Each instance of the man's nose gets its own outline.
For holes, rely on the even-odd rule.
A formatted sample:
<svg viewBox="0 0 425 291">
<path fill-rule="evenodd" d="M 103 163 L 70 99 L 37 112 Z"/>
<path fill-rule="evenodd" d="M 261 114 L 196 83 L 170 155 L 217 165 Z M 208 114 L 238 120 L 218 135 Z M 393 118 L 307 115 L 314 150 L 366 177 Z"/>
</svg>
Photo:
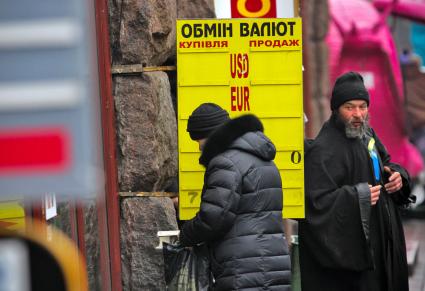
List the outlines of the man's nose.
<svg viewBox="0 0 425 291">
<path fill-rule="evenodd" d="M 360 108 L 355 107 L 353 110 L 353 116 L 356 117 L 360 117 L 361 115 Z"/>
</svg>

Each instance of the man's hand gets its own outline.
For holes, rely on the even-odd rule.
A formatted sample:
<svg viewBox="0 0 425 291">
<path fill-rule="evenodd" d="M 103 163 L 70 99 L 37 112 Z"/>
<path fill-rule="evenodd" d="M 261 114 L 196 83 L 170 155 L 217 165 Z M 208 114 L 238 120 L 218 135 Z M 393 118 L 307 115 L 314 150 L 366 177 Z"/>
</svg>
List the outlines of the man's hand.
<svg viewBox="0 0 425 291">
<path fill-rule="evenodd" d="M 174 206 L 176 210 L 177 208 L 178 210 L 178 207 L 179 199 L 177 195 L 176 197 L 173 197 L 171 198 Z"/>
<path fill-rule="evenodd" d="M 381 185 L 377 185 L 375 186 L 369 185 L 370 190 L 371 194 L 371 204 L 372 206 L 376 204 L 379 199 L 380 193 L 380 191 L 382 187 Z"/>
<path fill-rule="evenodd" d="M 389 182 L 384 185 L 387 192 L 389 193 L 393 193 L 398 191 L 402 188 L 403 184 L 402 185 L 402 180 L 401 176 L 399 172 L 395 172 L 391 170 L 388 166 L 384 166 L 385 173 L 386 172 L 390 174 L 389 181 Z"/>
</svg>

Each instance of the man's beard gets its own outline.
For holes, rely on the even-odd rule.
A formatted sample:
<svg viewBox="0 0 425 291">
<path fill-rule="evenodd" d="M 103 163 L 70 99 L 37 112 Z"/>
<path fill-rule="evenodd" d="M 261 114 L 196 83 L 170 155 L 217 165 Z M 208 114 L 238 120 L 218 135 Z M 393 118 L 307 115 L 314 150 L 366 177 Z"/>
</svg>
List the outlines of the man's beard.
<svg viewBox="0 0 425 291">
<path fill-rule="evenodd" d="M 337 114 L 337 118 L 338 122 L 339 123 L 343 124 L 345 130 L 345 134 L 347 138 L 353 138 L 351 139 L 358 138 L 362 139 L 361 138 L 365 137 L 366 134 L 369 128 L 369 115 L 366 115 L 365 119 L 359 118 L 353 118 L 353 117 L 348 120 L 343 120 L 339 114 Z M 360 126 L 356 127 L 351 124 L 353 122 L 361 122 Z"/>
</svg>

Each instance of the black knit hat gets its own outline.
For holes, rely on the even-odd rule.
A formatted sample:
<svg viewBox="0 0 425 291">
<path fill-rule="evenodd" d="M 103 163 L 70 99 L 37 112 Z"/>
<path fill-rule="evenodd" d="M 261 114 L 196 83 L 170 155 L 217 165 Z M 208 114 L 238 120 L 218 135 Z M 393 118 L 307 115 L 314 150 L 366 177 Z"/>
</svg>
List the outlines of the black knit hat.
<svg viewBox="0 0 425 291">
<path fill-rule="evenodd" d="M 192 140 L 200 140 L 208 137 L 210 133 L 230 119 L 228 112 L 223 109 L 219 106 L 215 104 L 211 103 L 203 103 L 194 110 L 190 116 L 188 120 L 187 129 Z"/>
<path fill-rule="evenodd" d="M 365 100 L 369 107 L 369 94 L 367 90 L 364 85 L 363 77 L 359 73 L 355 72 L 349 72 L 340 76 L 336 81 L 332 92 L 331 103 L 331 110 L 333 111 L 339 108 L 343 104 L 348 101 L 353 100 Z"/>
</svg>

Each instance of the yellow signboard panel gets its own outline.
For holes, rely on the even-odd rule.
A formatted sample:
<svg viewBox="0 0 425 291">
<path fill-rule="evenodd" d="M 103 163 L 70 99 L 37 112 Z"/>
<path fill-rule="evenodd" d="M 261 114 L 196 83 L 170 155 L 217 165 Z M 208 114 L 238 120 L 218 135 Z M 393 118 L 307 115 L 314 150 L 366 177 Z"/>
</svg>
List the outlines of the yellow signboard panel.
<svg viewBox="0 0 425 291">
<path fill-rule="evenodd" d="M 303 135 L 304 129 L 302 87 L 302 26 L 300 18 L 282 19 L 244 19 L 177 20 L 178 125 L 179 173 L 179 207 L 180 219 L 185 220 L 194 217 L 199 208 L 203 183 L 204 168 L 198 162 L 200 155 L 197 143 L 191 140 L 186 130 L 188 118 L 195 108 L 206 102 L 216 103 L 229 112 L 231 117 L 249 113 L 254 114 L 261 119 L 267 136 L 272 140 L 277 149 L 275 162 L 281 173 L 284 197 L 283 216 L 287 218 L 304 218 L 304 162 Z"/>
<path fill-rule="evenodd" d="M 24 208 L 21 203 L 21 201 L 14 200 L 12 201 L 0 201 L 0 229 L 17 230 L 24 230 L 25 226 L 25 212 Z"/>
</svg>

